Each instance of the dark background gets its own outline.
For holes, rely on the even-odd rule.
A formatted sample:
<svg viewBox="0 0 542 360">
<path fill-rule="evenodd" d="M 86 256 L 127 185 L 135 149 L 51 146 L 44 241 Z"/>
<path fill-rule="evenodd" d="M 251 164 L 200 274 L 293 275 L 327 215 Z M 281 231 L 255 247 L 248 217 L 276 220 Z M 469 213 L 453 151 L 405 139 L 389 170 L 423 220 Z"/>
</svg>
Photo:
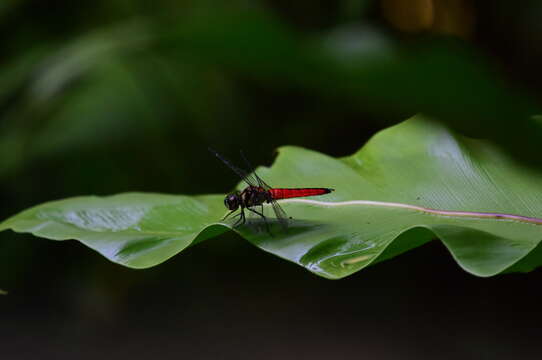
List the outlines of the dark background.
<svg viewBox="0 0 542 360">
<path fill-rule="evenodd" d="M 423 111 L 466 135 L 489 138 L 523 163 L 539 169 L 539 132 L 527 118 L 537 113 L 542 87 L 541 63 L 542 5 L 537 1 L 336 1 L 144 1 L 102 0 L 90 2 L 4 0 L 0 6 L 0 32 L 3 56 L 0 60 L 0 215 L 3 219 L 39 202 L 85 194 L 104 195 L 130 191 L 194 194 L 227 192 L 239 181 L 206 151 L 209 145 L 232 157 L 243 148 L 254 164 L 270 165 L 277 147 L 288 144 L 306 147 L 335 156 L 346 156 L 356 151 L 377 131 Z M 131 270 L 111 263 L 75 241 L 56 242 L 10 232 L 0 233 L 0 287 L 10 293 L 0 297 L 0 354 L 4 359 L 183 358 L 264 358 L 369 358 L 373 359 L 466 358 L 478 359 L 539 358 L 541 271 L 483 279 L 464 273 L 438 241 L 338 281 L 322 280 L 303 269 L 258 250 L 234 234 L 226 234 L 193 247 L 153 269 Z"/>
</svg>

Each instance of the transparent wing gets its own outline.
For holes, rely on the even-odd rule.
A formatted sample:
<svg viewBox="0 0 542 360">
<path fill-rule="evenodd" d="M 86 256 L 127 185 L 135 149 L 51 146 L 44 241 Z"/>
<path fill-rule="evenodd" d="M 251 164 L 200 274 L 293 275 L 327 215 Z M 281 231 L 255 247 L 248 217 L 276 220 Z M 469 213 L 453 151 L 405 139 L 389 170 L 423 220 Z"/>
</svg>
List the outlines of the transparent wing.
<svg viewBox="0 0 542 360">
<path fill-rule="evenodd" d="M 271 200 L 271 204 L 277 219 L 284 231 L 288 226 L 288 219 L 289 219 L 287 215 L 280 205 L 275 200 Z M 271 190 L 271 186 L 269 185 L 259 177 L 254 170 L 253 175 L 257 182 L 259 186 L 267 190 Z M 242 151 L 240 151 L 242 157 L 246 164 L 249 168 L 253 168 L 249 161 L 246 157 Z"/>
<path fill-rule="evenodd" d="M 256 178 L 243 169 L 237 167 L 230 161 L 211 148 L 209 146 L 208 150 L 212 153 L 225 164 L 233 171 L 239 176 L 243 179 L 242 180 L 250 186 L 258 186 L 259 183 L 258 178 Z"/>
<path fill-rule="evenodd" d="M 284 231 L 285 230 L 286 230 L 288 226 L 288 217 L 284 210 L 282 208 L 275 200 L 271 201 L 271 204 L 275 213 L 276 217 L 280 224 Z"/>
<path fill-rule="evenodd" d="M 260 187 L 270 191 L 271 187 L 264 181 L 254 172 L 250 174 L 246 171 L 236 166 L 217 152 L 211 148 L 208 148 L 210 152 L 214 154 L 218 158 L 237 174 L 250 186 Z M 270 202 L 277 219 L 283 229 L 286 230 L 288 226 L 288 216 L 279 204 L 274 200 Z M 253 168 L 252 166 L 241 150 L 241 156 L 245 163 L 248 168 Z M 252 212 L 249 212 L 248 216 L 254 217 L 253 216 Z"/>
<path fill-rule="evenodd" d="M 267 190 L 271 190 L 271 186 L 270 186 L 258 176 L 255 170 L 254 170 L 252 174 L 253 175 L 252 178 L 254 178 L 257 182 L 259 186 Z M 240 152 L 241 156 L 248 168 L 253 169 L 255 169 L 251 164 L 244 154 L 242 150 Z"/>
</svg>

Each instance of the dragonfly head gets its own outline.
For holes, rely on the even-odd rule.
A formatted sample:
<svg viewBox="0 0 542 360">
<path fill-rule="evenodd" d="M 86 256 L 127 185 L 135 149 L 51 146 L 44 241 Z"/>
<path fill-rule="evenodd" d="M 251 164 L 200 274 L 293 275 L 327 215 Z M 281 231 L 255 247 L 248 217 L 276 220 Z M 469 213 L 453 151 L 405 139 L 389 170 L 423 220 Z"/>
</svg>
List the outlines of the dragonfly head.
<svg viewBox="0 0 542 360">
<path fill-rule="evenodd" d="M 224 200 L 224 203 L 227 209 L 232 210 L 236 210 L 239 208 L 241 200 L 240 197 L 241 196 L 237 193 L 227 194 Z"/>
</svg>

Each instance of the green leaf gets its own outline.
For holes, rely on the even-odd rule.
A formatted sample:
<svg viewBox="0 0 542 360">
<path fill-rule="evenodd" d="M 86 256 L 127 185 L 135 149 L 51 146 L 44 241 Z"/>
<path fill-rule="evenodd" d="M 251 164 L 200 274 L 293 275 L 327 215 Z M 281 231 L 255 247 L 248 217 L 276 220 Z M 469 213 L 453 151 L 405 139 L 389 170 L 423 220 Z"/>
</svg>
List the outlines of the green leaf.
<svg viewBox="0 0 542 360">
<path fill-rule="evenodd" d="M 255 226 L 242 226 L 235 230 L 261 249 L 298 264 L 319 275 L 329 278 L 342 278 L 376 262 L 388 259 L 437 238 L 441 240 L 461 267 L 470 273 L 480 276 L 491 276 L 507 270 L 528 271 L 541 264 L 542 256 L 535 249 L 542 238 L 542 176 L 519 166 L 488 144 L 455 135 L 439 124 L 418 116 L 375 135 L 358 153 L 343 159 L 335 159 L 316 152 L 294 147 L 284 147 L 272 168 L 258 168 L 259 175 L 272 185 L 279 187 L 333 187 L 337 191 L 317 198 L 283 200 L 281 205 L 292 218 L 288 232 L 280 232 L 268 206 L 264 206 L 273 236 L 262 230 L 265 225 L 256 219 L 250 220 Z M 222 233 L 227 227 L 218 220 L 227 213 L 222 203 L 223 195 L 211 195 L 194 197 L 152 194 L 122 194 L 104 198 L 83 197 L 47 203 L 22 212 L 0 224 L 0 230 L 11 229 L 57 240 L 77 239 L 113 261 L 132 267 L 143 268 L 158 264 L 192 244 Z"/>
<path fill-rule="evenodd" d="M 224 212 L 221 195 L 213 195 L 192 197 L 157 194 L 126 193 L 103 198 L 95 197 L 79 197 L 50 202 L 28 209 L 0 224 L 0 231 L 9 228 L 18 232 L 29 232 L 35 235 L 54 240 L 76 239 L 113 261 L 134 268 L 144 268 L 156 265 L 166 260 L 184 249 L 194 242 L 222 233 L 227 229 L 222 226 L 213 226 Z"/>
</svg>

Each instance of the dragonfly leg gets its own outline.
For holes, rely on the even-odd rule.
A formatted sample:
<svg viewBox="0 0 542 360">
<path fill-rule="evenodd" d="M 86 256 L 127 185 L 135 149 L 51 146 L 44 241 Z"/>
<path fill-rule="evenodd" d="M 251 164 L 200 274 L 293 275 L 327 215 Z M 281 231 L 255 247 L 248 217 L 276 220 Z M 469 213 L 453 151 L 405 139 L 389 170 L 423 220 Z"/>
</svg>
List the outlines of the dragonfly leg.
<svg viewBox="0 0 542 360">
<path fill-rule="evenodd" d="M 269 225 L 266 218 L 263 214 L 263 205 L 262 208 L 262 212 L 259 212 L 251 208 L 247 207 L 248 210 L 262 217 L 263 221 L 264 221 L 267 232 L 272 236 L 272 234 L 270 230 Z"/>
<path fill-rule="evenodd" d="M 237 215 L 235 216 L 240 216 L 240 217 L 235 223 L 233 226 L 234 228 L 240 225 L 241 225 L 245 224 L 246 220 L 243 207 L 242 209 L 241 207 L 241 212 Z"/>
<path fill-rule="evenodd" d="M 223 221 L 236 211 L 237 210 L 233 210 L 231 211 L 223 217 L 221 221 Z"/>
</svg>

